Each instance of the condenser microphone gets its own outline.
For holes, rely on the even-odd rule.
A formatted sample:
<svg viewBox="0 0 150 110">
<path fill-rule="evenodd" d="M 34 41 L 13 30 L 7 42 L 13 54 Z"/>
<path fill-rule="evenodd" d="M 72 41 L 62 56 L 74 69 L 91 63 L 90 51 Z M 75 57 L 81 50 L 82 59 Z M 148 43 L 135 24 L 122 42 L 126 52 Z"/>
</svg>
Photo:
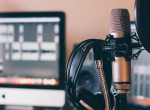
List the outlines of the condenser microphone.
<svg viewBox="0 0 150 110">
<path fill-rule="evenodd" d="M 112 77 L 113 91 L 116 93 L 128 93 L 130 92 L 131 84 L 131 58 L 132 54 L 131 41 L 131 36 L 130 21 L 130 17 L 129 13 L 127 9 L 114 9 L 111 11 L 110 24 L 110 33 L 112 37 L 111 44 L 114 45 L 115 45 L 115 49 L 112 53 L 113 57 L 112 66 Z"/>
</svg>

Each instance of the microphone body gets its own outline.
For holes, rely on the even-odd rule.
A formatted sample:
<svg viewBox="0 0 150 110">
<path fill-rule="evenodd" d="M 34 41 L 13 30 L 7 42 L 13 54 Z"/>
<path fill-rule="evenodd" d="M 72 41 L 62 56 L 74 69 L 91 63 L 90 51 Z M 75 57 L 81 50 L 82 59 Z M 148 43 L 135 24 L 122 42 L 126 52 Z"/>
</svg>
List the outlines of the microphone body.
<svg viewBox="0 0 150 110">
<path fill-rule="evenodd" d="M 112 78 L 113 82 L 114 88 L 115 89 L 117 93 L 129 93 L 130 87 L 131 89 L 131 61 L 126 61 L 125 57 L 115 57 L 115 61 L 112 62 L 112 66 L 113 80 Z"/>
<path fill-rule="evenodd" d="M 110 43 L 116 47 L 115 49 L 116 50 L 112 52 L 113 57 L 112 66 L 112 78 L 113 88 L 115 93 L 130 93 L 131 83 L 131 62 L 132 50 L 131 37 L 130 20 L 129 13 L 127 9 L 113 9 L 111 13 L 110 24 L 110 32 L 112 37 L 113 37 Z"/>
</svg>

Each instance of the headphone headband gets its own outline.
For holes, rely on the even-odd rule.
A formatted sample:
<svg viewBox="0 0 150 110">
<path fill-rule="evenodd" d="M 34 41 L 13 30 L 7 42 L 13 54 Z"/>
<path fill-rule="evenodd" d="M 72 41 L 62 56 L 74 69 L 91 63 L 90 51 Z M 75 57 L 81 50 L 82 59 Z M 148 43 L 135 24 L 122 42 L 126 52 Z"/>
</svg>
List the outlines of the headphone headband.
<svg viewBox="0 0 150 110">
<path fill-rule="evenodd" d="M 90 39 L 85 41 L 84 41 L 79 44 L 73 51 L 71 54 L 71 56 L 69 58 L 67 67 L 66 72 L 66 85 L 68 86 L 66 86 L 68 93 L 70 99 L 74 105 L 75 106 L 78 108 L 79 108 L 79 105 L 82 109 L 83 110 L 84 107 L 77 101 L 75 100 L 77 100 L 76 97 L 76 82 L 81 69 L 85 59 L 87 55 L 91 48 L 93 48 L 95 45 L 100 44 L 102 46 L 103 46 L 105 42 L 103 41 L 105 40 L 94 39 Z"/>
</svg>

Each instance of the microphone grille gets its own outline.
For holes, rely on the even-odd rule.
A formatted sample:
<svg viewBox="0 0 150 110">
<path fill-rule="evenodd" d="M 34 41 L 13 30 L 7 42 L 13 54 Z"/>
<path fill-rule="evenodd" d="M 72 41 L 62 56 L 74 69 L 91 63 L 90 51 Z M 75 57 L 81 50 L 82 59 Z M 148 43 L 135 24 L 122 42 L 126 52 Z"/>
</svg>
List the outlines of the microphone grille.
<svg viewBox="0 0 150 110">
<path fill-rule="evenodd" d="M 130 17 L 129 13 L 127 9 L 114 9 L 111 11 L 110 24 L 110 33 L 115 33 L 119 32 L 130 33 L 131 32 L 130 25 Z"/>
</svg>

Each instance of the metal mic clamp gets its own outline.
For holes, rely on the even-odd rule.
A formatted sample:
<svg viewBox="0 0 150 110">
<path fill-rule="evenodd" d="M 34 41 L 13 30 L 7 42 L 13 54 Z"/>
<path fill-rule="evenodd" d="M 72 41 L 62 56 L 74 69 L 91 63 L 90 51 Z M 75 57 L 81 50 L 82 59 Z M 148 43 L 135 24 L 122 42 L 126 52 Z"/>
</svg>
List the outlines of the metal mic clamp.
<svg viewBox="0 0 150 110">
<path fill-rule="evenodd" d="M 121 36 L 125 36 L 121 38 L 116 38 L 115 39 L 116 35 L 109 35 L 109 40 L 108 38 L 106 44 L 103 48 L 103 50 L 104 50 L 110 54 L 111 54 L 112 66 L 112 78 L 113 92 L 118 94 L 121 93 L 130 93 L 131 83 L 131 65 L 132 51 L 132 47 L 130 34 L 124 34 L 122 33 L 117 35 Z"/>
<path fill-rule="evenodd" d="M 112 76 L 114 92 L 117 93 L 130 93 L 131 83 L 131 62 L 132 52 L 131 43 L 131 39 L 130 35 L 124 35 L 124 38 L 117 38 L 111 39 L 116 42 L 115 46 L 116 44 L 116 50 L 113 52 L 112 53 L 114 57 L 114 60 L 112 62 L 112 70 L 113 76 Z"/>
</svg>

